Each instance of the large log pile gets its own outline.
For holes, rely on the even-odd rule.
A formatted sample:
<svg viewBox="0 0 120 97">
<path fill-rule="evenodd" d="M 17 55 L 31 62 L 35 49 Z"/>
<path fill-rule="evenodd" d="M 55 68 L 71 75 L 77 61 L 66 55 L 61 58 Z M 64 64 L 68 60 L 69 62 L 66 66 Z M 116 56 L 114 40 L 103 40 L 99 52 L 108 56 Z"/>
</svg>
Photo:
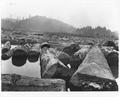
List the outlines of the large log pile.
<svg viewBox="0 0 120 97">
<path fill-rule="evenodd" d="M 87 45 L 81 45 L 73 44 L 67 47 L 63 48 L 63 51 L 59 51 L 53 48 L 47 43 L 42 43 L 44 44 L 37 44 L 31 45 L 29 44 L 18 46 L 10 50 L 10 49 L 2 54 L 2 59 L 5 60 L 10 59 L 8 58 L 12 57 L 12 64 L 19 67 L 24 65 L 28 59 L 29 62 L 37 62 L 39 58 L 40 60 L 41 74 L 42 79 L 36 79 L 34 82 L 32 77 L 32 79 L 28 77 L 22 77 L 18 75 L 3 75 L 2 80 L 2 85 L 3 91 L 34 91 L 55 90 L 55 91 L 60 89 L 61 92 L 61 90 L 65 90 L 69 87 L 71 91 L 115 91 L 119 89 L 115 80 L 118 76 L 118 52 L 114 51 L 114 47 L 108 47 L 102 46 L 101 49 L 97 46 Z M 62 79 L 66 81 L 66 85 L 63 81 L 62 85 L 60 80 L 60 84 L 59 82 L 57 79 Z M 54 88 L 53 85 L 54 84 L 56 85 L 57 83 L 58 88 Z M 32 80 L 34 84 L 30 85 Z M 50 79 L 52 78 L 56 79 L 55 80 Z M 7 82 L 5 78 L 7 78 Z M 45 82 L 45 83 L 42 82 L 46 81 Z M 28 88 L 30 87 L 31 89 Z"/>
</svg>

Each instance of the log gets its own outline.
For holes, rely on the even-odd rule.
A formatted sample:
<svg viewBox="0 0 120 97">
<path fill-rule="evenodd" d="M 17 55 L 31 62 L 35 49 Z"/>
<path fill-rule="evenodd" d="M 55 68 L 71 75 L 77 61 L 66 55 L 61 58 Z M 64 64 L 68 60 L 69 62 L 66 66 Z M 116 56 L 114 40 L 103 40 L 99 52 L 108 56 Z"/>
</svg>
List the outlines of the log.
<svg viewBox="0 0 120 97">
<path fill-rule="evenodd" d="M 64 52 L 51 48 L 49 48 L 50 53 L 54 54 L 66 67 L 70 62 L 70 56 Z"/>
<path fill-rule="evenodd" d="M 110 46 L 115 47 L 115 45 L 114 41 L 107 41 L 102 45 L 105 46 Z"/>
<path fill-rule="evenodd" d="M 31 48 L 28 53 L 28 61 L 31 62 L 37 62 L 40 55 L 40 44 L 34 44 Z"/>
<path fill-rule="evenodd" d="M 79 45 L 75 44 L 71 44 L 71 45 L 64 48 L 63 47 L 63 52 L 67 53 L 70 57 L 71 56 L 80 49 Z"/>
<path fill-rule="evenodd" d="M 2 77 L 2 91 L 65 91 L 66 89 L 65 85 L 65 81 L 61 79 L 43 79 L 31 77 L 25 76 L 14 74 L 2 74 L 1 79 Z"/>
<path fill-rule="evenodd" d="M 103 52 L 105 57 L 106 57 L 108 64 L 112 72 L 114 77 L 117 78 L 118 78 L 118 67 L 119 61 L 118 63 L 119 57 L 118 58 L 119 54 L 118 51 L 117 51 L 112 47 L 108 47 L 102 46 L 104 47 L 101 47 L 102 52 Z"/>
<path fill-rule="evenodd" d="M 82 62 L 89 51 L 91 47 L 91 45 L 85 45 L 81 46 L 79 50 L 72 55 L 71 58 L 70 62 L 71 68 L 73 68 L 77 69 L 78 67 Z"/>
<path fill-rule="evenodd" d="M 110 52 L 106 58 L 109 66 L 112 72 L 114 77 L 117 78 L 118 78 L 118 71 L 119 65 L 118 67 L 119 61 L 118 63 L 119 59 L 119 54 L 116 52 L 111 52 L 111 54 Z"/>
<path fill-rule="evenodd" d="M 49 50 L 49 49 L 45 51 L 47 52 L 41 52 L 41 58 L 40 62 L 41 68 L 41 77 L 44 78 L 58 78 L 66 80 L 68 80 L 68 75 L 67 75 L 69 71 L 69 68 L 62 63 L 54 54 L 49 51 Z"/>
<path fill-rule="evenodd" d="M 70 90 L 73 91 L 117 91 L 118 89 L 118 87 L 114 77 L 113 76 L 111 71 L 108 65 L 107 61 L 104 56 L 100 49 L 98 48 L 100 47 L 94 46 L 88 53 L 85 58 L 81 65 L 79 66 L 77 70 L 73 75 L 70 80 Z"/>
<path fill-rule="evenodd" d="M 105 57 L 109 56 L 107 55 L 110 54 L 112 51 L 113 53 L 114 48 L 112 47 L 105 46 L 101 46 L 100 48 Z"/>
<path fill-rule="evenodd" d="M 8 51 L 7 52 L 2 54 L 1 59 L 3 60 L 7 60 L 11 58 L 13 54 L 14 50 L 15 49 L 12 49 Z"/>
<path fill-rule="evenodd" d="M 26 62 L 28 55 L 29 47 L 26 45 L 22 46 L 17 46 L 14 51 L 13 53 L 12 60 L 12 64 L 19 67 L 19 66 L 23 66 Z"/>
<path fill-rule="evenodd" d="M 2 48 L 2 54 L 3 54 L 10 50 L 11 46 L 10 41 L 7 41 Z"/>
</svg>

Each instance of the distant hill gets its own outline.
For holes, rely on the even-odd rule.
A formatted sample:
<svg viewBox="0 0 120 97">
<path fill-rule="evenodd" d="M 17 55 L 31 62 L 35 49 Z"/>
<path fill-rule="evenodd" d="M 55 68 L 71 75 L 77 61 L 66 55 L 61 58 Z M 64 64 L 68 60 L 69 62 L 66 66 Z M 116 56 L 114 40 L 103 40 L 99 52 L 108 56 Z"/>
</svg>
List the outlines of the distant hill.
<svg viewBox="0 0 120 97">
<path fill-rule="evenodd" d="M 11 19 L 6 19 L 2 20 L 2 28 L 17 30 L 33 31 L 48 32 L 66 32 L 70 33 L 75 31 L 76 29 L 70 25 L 67 24 L 62 22 L 55 19 L 48 18 L 43 16 L 35 16 L 33 17 L 21 20 L 17 20 L 19 21 L 15 20 L 14 21 Z"/>
<path fill-rule="evenodd" d="M 109 38 L 118 39 L 118 35 L 113 32 L 108 29 L 104 28 L 106 27 L 101 27 L 99 26 L 95 28 L 93 28 L 90 26 L 85 27 L 81 28 L 75 28 L 72 26 L 61 21 L 54 19 L 48 18 L 44 16 L 35 16 L 25 19 L 19 20 L 7 18 L 8 19 L 2 19 L 1 24 L 2 29 L 15 30 L 31 31 L 46 32 L 51 32 L 51 34 L 57 32 L 59 32 L 61 34 L 68 32 L 69 33 L 72 35 L 74 34 L 74 35 L 83 37 L 87 37 L 102 38 Z M 61 33 L 62 32 L 64 33 Z"/>
</svg>

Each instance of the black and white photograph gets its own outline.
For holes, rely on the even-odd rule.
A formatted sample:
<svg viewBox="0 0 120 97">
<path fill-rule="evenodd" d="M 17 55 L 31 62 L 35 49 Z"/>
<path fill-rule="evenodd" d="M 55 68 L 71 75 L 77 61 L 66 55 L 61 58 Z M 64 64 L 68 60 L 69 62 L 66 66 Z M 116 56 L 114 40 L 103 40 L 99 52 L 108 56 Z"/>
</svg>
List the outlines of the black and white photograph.
<svg viewBox="0 0 120 97">
<path fill-rule="evenodd" d="M 65 92 L 104 92 L 119 92 L 119 38 L 120 24 L 119 26 L 120 18 L 120 13 L 119 0 L 1 0 L 1 34 L 1 67 L 1 92 L 49 92 L 47 91 L 56 92 L 60 91 Z"/>
</svg>

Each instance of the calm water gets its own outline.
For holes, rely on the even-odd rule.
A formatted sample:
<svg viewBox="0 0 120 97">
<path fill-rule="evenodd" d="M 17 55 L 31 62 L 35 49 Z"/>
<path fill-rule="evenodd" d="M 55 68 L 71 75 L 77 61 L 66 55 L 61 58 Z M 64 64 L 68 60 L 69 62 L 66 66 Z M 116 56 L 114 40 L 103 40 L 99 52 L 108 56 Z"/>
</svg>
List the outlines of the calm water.
<svg viewBox="0 0 120 97">
<path fill-rule="evenodd" d="M 1 73 L 4 74 L 18 74 L 32 77 L 36 77 L 41 78 L 40 71 L 40 63 L 38 58 L 38 61 L 34 63 L 30 63 L 27 59 L 26 64 L 22 65 L 24 66 L 18 67 L 13 65 L 11 61 L 11 57 L 10 59 L 5 61 L 3 60 L 1 60 Z M 15 46 L 12 46 L 13 49 Z"/>
</svg>

